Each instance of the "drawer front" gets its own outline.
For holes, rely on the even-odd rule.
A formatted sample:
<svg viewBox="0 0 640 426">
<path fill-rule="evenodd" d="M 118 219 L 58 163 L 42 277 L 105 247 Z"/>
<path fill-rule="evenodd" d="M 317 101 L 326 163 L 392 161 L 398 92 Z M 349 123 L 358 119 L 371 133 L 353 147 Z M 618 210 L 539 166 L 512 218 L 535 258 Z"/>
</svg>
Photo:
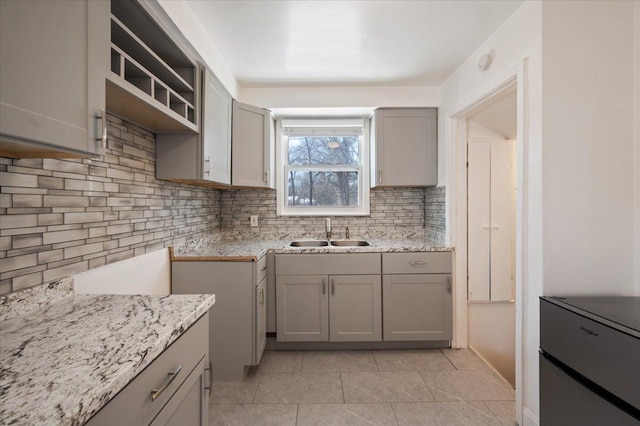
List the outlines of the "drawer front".
<svg viewBox="0 0 640 426">
<path fill-rule="evenodd" d="M 166 404 L 202 359 L 207 363 L 209 314 L 202 317 L 188 330 L 162 353 L 96 414 L 87 424 L 91 426 L 112 425 L 116 424 L 127 425 L 148 425 Z M 153 402 L 152 397 L 152 390 L 162 389 L 165 385 L 165 389 Z M 181 369 L 173 380 L 169 373 L 175 371 L 181 365 Z"/>
<path fill-rule="evenodd" d="M 640 381 L 640 339 L 631 336 L 584 317 L 545 300 L 540 301 L 540 345 L 543 350 L 558 360 L 635 407 L 640 407 L 640 393 L 637 386 Z"/>
<path fill-rule="evenodd" d="M 260 284 L 262 280 L 266 278 L 267 274 L 267 257 L 266 255 L 264 256 L 258 260 L 257 265 L 257 275 L 256 286 Z"/>
<path fill-rule="evenodd" d="M 381 274 L 381 268 L 380 253 L 342 253 L 340 254 L 290 254 L 276 255 L 276 275 L 343 275 L 353 274 L 364 275 Z"/>
<path fill-rule="evenodd" d="M 384 253 L 382 256 L 382 268 L 384 274 L 409 274 L 432 273 L 439 273 L 448 274 L 452 272 L 452 259 L 451 252 L 417 252 L 413 253 Z"/>
</svg>

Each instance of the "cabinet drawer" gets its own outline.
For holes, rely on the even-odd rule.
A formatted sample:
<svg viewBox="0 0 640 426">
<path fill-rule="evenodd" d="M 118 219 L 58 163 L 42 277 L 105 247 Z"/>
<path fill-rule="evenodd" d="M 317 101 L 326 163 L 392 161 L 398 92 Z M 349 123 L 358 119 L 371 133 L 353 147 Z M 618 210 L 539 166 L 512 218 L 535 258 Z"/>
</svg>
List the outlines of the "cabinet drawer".
<svg viewBox="0 0 640 426">
<path fill-rule="evenodd" d="M 209 314 L 205 314 L 187 331 L 152 362 L 93 417 L 86 425 L 93 426 L 112 425 L 116 424 L 125 425 L 148 425 L 163 408 L 194 369 L 203 358 L 207 362 Z M 152 402 L 152 390 L 161 389 L 168 384 L 167 388 Z M 180 365 L 182 369 L 168 385 L 172 377 L 168 374 L 175 371 Z"/>
<path fill-rule="evenodd" d="M 264 256 L 258 260 L 257 265 L 257 276 L 256 285 L 259 285 L 262 280 L 266 278 L 267 274 L 267 257 L 266 255 Z"/>
<path fill-rule="evenodd" d="M 376 253 L 351 253 L 343 254 L 285 254 L 276 256 L 276 275 L 321 275 L 326 274 L 339 275 L 356 274 L 361 275 L 380 274 L 381 270 L 380 254 Z"/>
<path fill-rule="evenodd" d="M 409 274 L 432 273 L 440 273 L 447 274 L 452 272 L 452 260 L 450 252 L 417 252 L 415 253 L 384 253 L 382 256 L 382 268 L 384 274 Z"/>
</svg>

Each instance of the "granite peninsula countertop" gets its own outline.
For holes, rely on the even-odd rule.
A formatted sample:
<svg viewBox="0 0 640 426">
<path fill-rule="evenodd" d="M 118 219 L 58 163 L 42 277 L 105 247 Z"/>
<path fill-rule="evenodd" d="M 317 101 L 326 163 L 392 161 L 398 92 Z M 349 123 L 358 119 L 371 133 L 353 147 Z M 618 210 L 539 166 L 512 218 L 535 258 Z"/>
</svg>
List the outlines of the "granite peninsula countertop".
<svg viewBox="0 0 640 426">
<path fill-rule="evenodd" d="M 220 239 L 216 237 L 208 237 L 183 243 L 171 248 L 171 260 L 176 261 L 195 261 L 199 260 L 222 261 L 256 261 L 269 252 L 283 254 L 312 253 L 385 253 L 444 251 L 453 251 L 452 247 L 443 245 L 424 238 L 406 238 L 396 239 L 374 238 L 363 238 L 355 237 L 351 239 L 363 239 L 373 244 L 372 246 L 342 247 L 289 247 L 290 243 L 295 240 L 305 240 L 316 239 L 311 237 L 300 237 L 284 236 L 277 239 Z"/>
<path fill-rule="evenodd" d="M 113 397 L 209 309 L 215 302 L 215 295 L 82 295 L 73 293 L 73 281 L 68 279 L 4 295 L 0 299 L 0 424 L 16 424 L 79 425 L 84 423 Z"/>
</svg>

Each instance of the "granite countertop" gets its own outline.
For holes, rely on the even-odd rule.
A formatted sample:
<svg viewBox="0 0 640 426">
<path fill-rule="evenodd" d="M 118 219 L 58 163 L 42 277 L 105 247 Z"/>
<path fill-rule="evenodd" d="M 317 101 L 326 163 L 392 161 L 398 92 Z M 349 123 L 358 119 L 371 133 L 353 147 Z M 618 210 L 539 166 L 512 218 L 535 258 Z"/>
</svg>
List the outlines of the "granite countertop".
<svg viewBox="0 0 640 426">
<path fill-rule="evenodd" d="M 0 424 L 41 424 L 78 425 L 85 422 L 113 397 L 211 307 L 215 301 L 215 295 L 74 295 L 72 279 L 3 295 L 0 300 Z"/>
<path fill-rule="evenodd" d="M 214 261 L 256 261 L 269 252 L 291 254 L 306 253 L 388 253 L 442 251 L 453 251 L 452 247 L 443 245 L 424 238 L 402 238 L 398 239 L 372 238 L 363 238 L 355 237 L 351 239 L 363 239 L 373 244 L 372 246 L 341 247 L 289 247 L 292 240 L 307 240 L 315 238 L 286 236 L 275 239 L 220 239 L 216 237 L 206 237 L 201 239 L 186 242 L 171 248 L 171 257 L 173 261 L 209 260 Z"/>
</svg>

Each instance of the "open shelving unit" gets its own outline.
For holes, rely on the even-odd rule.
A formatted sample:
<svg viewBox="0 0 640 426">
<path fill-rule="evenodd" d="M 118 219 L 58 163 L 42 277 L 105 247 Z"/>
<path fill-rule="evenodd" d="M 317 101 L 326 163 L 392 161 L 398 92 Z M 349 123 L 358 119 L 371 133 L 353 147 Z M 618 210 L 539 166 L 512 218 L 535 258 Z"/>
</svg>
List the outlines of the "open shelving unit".
<svg viewBox="0 0 640 426">
<path fill-rule="evenodd" d="M 198 109 L 199 95 L 198 68 L 183 52 L 156 24 L 136 2 L 125 0 L 116 0 L 111 2 L 111 70 L 107 78 L 107 110 L 155 132 L 198 132 Z"/>
</svg>

